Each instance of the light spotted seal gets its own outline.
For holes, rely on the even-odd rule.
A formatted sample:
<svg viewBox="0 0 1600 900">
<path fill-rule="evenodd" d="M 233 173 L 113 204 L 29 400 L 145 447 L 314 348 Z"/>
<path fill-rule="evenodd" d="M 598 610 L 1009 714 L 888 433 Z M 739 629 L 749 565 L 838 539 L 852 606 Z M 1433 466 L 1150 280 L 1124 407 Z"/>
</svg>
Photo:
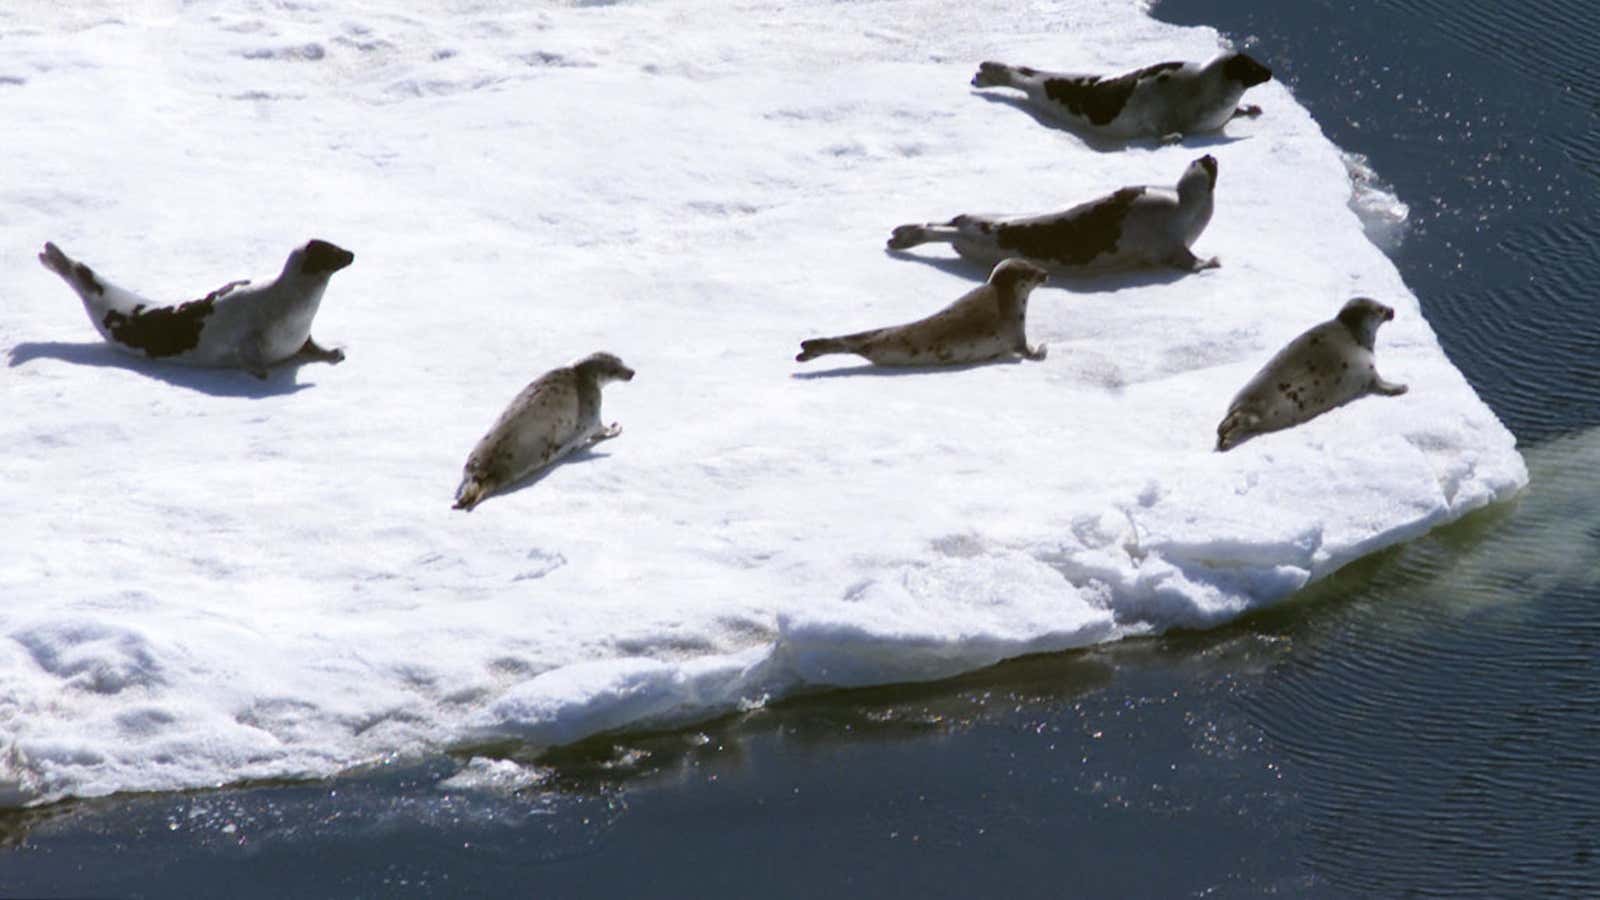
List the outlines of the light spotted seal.
<svg viewBox="0 0 1600 900">
<path fill-rule="evenodd" d="M 1149 137 L 1170 141 L 1191 134 L 1215 131 L 1237 116 L 1257 116 L 1262 112 L 1258 106 L 1238 107 L 1245 89 L 1271 80 L 1271 70 L 1244 53 L 1225 53 L 1207 62 L 1163 62 L 1119 75 L 1101 75 L 1053 72 L 995 62 L 983 62 L 971 82 L 974 87 L 1010 87 L 1025 91 L 1029 106 L 1086 133 L 1105 138 L 1124 140 Z"/>
<path fill-rule="evenodd" d="M 612 381 L 630 381 L 636 373 L 613 354 L 597 351 L 569 366 L 553 369 L 535 380 L 519 393 L 469 454 L 453 508 L 470 511 L 484 499 L 578 449 L 621 434 L 619 424 L 602 425 L 600 420 L 601 386 Z"/>
<path fill-rule="evenodd" d="M 172 306 L 159 306 L 132 292 L 106 282 L 85 264 L 72 259 L 50 242 L 38 256 L 44 266 L 64 279 L 79 295 L 94 326 L 107 341 L 118 348 L 140 356 L 196 366 L 241 368 L 263 379 L 269 366 L 296 358 L 337 363 L 344 359 L 343 350 L 322 348 L 310 337 L 310 327 L 332 274 L 351 264 L 354 254 L 328 242 L 314 239 L 291 253 L 276 280 L 251 288 L 248 281 L 233 281 L 197 300 Z"/>
<path fill-rule="evenodd" d="M 802 362 L 827 354 L 857 354 L 880 366 L 948 365 L 980 362 L 1018 355 L 1031 360 L 1045 359 L 1046 346 L 1028 347 L 1024 325 L 1029 293 L 1048 278 L 1046 270 L 1026 260 L 1011 259 L 1000 262 L 992 271 L 986 284 L 975 288 L 932 316 L 907 324 L 874 329 L 843 336 L 802 341 L 797 361 Z"/>
<path fill-rule="evenodd" d="M 1374 344 L 1377 328 L 1394 317 L 1393 309 L 1370 298 L 1360 297 L 1348 301 L 1334 319 L 1320 324 L 1299 335 L 1275 355 L 1235 396 L 1217 430 L 1216 451 L 1226 451 L 1257 435 L 1295 426 L 1371 392 L 1393 397 L 1407 392 L 1407 386 L 1386 381 L 1375 370 Z"/>
<path fill-rule="evenodd" d="M 1127 187 L 1060 212 L 1029 217 L 963 214 L 943 223 L 911 224 L 895 227 L 887 245 L 892 252 L 931 242 L 949 242 L 960 256 L 991 264 L 1005 258 L 1022 257 L 1062 273 L 1085 274 L 1117 269 L 1168 266 L 1192 272 L 1220 265 L 1216 259 L 1199 259 L 1190 249 L 1211 219 L 1218 162 L 1208 154 L 1191 162 L 1174 188 L 1151 186 Z"/>
</svg>

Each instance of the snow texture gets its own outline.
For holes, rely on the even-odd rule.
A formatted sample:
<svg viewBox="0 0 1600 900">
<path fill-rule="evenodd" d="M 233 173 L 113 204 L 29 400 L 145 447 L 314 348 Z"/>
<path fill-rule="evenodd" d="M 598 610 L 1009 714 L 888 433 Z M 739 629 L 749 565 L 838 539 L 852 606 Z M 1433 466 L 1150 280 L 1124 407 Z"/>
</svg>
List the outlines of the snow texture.
<svg viewBox="0 0 1600 900">
<path fill-rule="evenodd" d="M 0 176 L 0 345 L 6 407 L 0 430 L 0 804 L 327 774 L 380 759 L 515 740 L 549 745 L 607 730 L 693 720 L 813 687 L 941 678 L 1014 656 L 1230 621 L 1352 561 L 1517 493 L 1527 476 L 1513 439 L 1454 369 L 1390 261 L 1364 237 L 1343 156 L 1279 82 L 1249 92 L 1266 114 L 1178 145 L 1099 150 L 966 83 L 981 59 L 1104 72 L 1217 53 L 1217 33 L 1156 23 L 1132 0 L 855 2 L 413 3 L 238 0 L 123 4 L 86 2 L 0 8 L 0 119 L 9 124 Z M 1033 295 L 1028 337 L 1051 347 L 1048 360 L 886 375 L 842 357 L 795 365 L 799 340 L 920 318 L 985 276 L 935 246 L 898 259 L 881 248 L 892 226 L 973 211 L 1024 213 L 1057 210 L 1128 184 L 1168 184 L 1207 151 L 1220 160 L 1215 218 L 1194 248 L 1222 269 L 1054 281 Z M 334 276 L 312 333 L 349 359 L 254 377 L 132 360 L 99 341 L 70 289 L 33 259 L 49 239 L 114 283 L 177 303 L 237 278 L 272 278 L 291 249 L 314 236 L 354 250 L 355 264 Z M 1232 395 L 1275 350 L 1361 293 L 1398 310 L 1378 338 L 1379 371 L 1411 392 L 1361 400 L 1297 429 L 1214 454 L 1214 429 Z M 515 393 L 540 373 L 600 348 L 619 354 L 639 377 L 607 388 L 602 415 L 625 433 L 469 515 L 449 508 L 466 454 Z"/>
</svg>

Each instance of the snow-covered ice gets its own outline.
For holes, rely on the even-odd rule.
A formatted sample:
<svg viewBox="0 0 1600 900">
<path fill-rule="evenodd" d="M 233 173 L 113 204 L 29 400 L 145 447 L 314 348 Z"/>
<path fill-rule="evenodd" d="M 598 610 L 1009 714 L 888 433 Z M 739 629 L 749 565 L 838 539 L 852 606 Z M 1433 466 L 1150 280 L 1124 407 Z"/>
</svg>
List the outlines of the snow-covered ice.
<svg viewBox="0 0 1600 900">
<path fill-rule="evenodd" d="M 1102 152 L 966 85 L 980 59 L 1110 71 L 1217 52 L 1217 33 L 1156 23 L 1132 0 L 1020 5 L 992 0 L 814 3 L 659 0 L 610 4 L 199 1 L 27 3 L 0 8 L 0 284 L 5 416 L 0 428 L 0 804 L 331 773 L 375 759 L 515 739 L 547 744 L 644 723 L 691 720 L 809 687 L 939 678 L 1013 656 L 1231 620 L 1368 554 L 1515 494 L 1527 479 L 1513 440 L 1451 364 L 1392 264 L 1364 237 L 1343 156 L 1278 82 L 1251 89 L 1266 114 L 1186 144 Z M 1060 209 L 1126 184 L 1167 184 L 1202 152 L 1220 159 L 1216 215 L 1194 249 L 1224 266 L 1196 276 L 1149 274 L 1050 284 L 1033 295 L 1028 336 L 1051 347 L 1047 361 L 885 375 L 845 362 L 792 363 L 799 339 L 922 317 L 983 277 L 934 247 L 917 263 L 882 252 L 890 227 L 970 210 L 1024 213 Z M 123 286 L 178 302 L 240 277 L 271 277 L 290 249 L 315 235 L 355 251 L 355 264 L 334 277 L 312 333 L 349 359 L 256 379 L 133 361 L 99 342 L 72 292 L 32 258 L 47 239 Z M 512 396 L 538 373 L 599 348 L 617 352 L 639 375 L 606 391 L 604 417 L 624 424 L 623 436 L 466 516 L 449 508 L 466 453 Z M 1282 344 L 1361 293 L 1397 308 L 1378 338 L 1379 369 L 1411 392 L 1361 400 L 1302 427 L 1213 454 L 1214 428 L 1234 392 Z"/>
</svg>

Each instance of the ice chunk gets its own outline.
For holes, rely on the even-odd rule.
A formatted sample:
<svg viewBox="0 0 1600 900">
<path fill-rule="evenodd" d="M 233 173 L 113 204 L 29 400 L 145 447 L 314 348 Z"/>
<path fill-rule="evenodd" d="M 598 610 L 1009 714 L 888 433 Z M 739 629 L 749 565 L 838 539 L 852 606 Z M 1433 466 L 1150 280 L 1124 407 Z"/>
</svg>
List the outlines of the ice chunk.
<svg viewBox="0 0 1600 900">
<path fill-rule="evenodd" d="M 967 86 L 979 60 L 1106 72 L 1217 53 L 1217 33 L 1156 23 L 1134 4 L 1071 0 L 1029 19 L 1001 0 L 814 5 L 758 2 L 735 17 L 714 0 L 543 6 L 492 0 L 461 16 L 380 0 L 361 9 L 308 5 L 268 20 L 241 0 L 170 10 L 121 9 L 113 26 L 89 6 L 24 5 L 7 37 L 5 99 L 12 128 L 0 172 L 0 247 L 55 242 L 118 284 L 178 302 L 236 278 L 272 276 L 288 249 L 317 236 L 351 248 L 357 261 L 330 285 L 313 329 L 319 343 L 346 348 L 346 363 L 255 378 L 135 361 L 102 347 L 72 292 L 21 254 L 0 267 L 6 415 L 0 418 L 0 598 L 0 804 L 327 774 L 363 763 L 505 740 L 560 744 L 605 731 L 693 720 L 804 689 L 945 677 L 1010 656 L 1223 621 L 1276 602 L 1347 562 L 1516 494 L 1527 478 L 1511 437 L 1454 369 L 1390 261 L 1366 239 L 1345 159 L 1278 81 L 1251 89 L 1263 112 L 1196 146 L 1142 144 L 1106 153 Z M 974 210 L 1024 214 L 1060 209 L 1129 184 L 1170 184 L 1202 152 L 1219 161 L 1215 214 L 1194 249 L 1221 269 L 1054 281 L 1032 295 L 1028 338 L 1051 347 L 1046 361 L 900 374 L 791 361 L 801 339 L 927 316 L 985 277 L 938 247 L 897 259 L 881 251 L 890 227 Z M 627 358 L 639 377 L 606 393 L 603 412 L 624 434 L 465 516 L 449 508 L 465 455 L 514 393 L 539 373 L 600 348 Z M 1380 370 L 1410 393 L 1362 399 L 1300 427 L 1213 454 L 1214 430 L 1232 395 L 1279 346 L 1361 293 L 1397 309 L 1377 339 Z"/>
</svg>

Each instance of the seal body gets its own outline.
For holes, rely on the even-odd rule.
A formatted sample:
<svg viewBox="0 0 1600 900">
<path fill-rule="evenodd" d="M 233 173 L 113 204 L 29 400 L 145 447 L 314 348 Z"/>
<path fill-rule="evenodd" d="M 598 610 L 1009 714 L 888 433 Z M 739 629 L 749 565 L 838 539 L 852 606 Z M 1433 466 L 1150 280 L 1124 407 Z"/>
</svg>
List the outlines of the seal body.
<svg viewBox="0 0 1600 900">
<path fill-rule="evenodd" d="M 1147 137 L 1174 140 L 1186 135 L 1218 130 L 1234 117 L 1260 115 L 1259 107 L 1238 107 L 1245 89 L 1272 79 L 1270 69 L 1243 53 L 1225 53 L 1205 63 L 1163 62 L 1118 75 L 1053 72 L 995 62 L 984 62 L 971 82 L 974 87 L 1011 87 L 1025 92 L 1028 106 L 1083 132 L 1106 138 L 1125 140 Z"/>
<path fill-rule="evenodd" d="M 48 242 L 39 257 L 44 266 L 61 277 L 80 297 L 92 323 L 107 342 L 131 354 L 194 366 L 242 368 L 264 379 L 268 367 L 297 357 L 337 363 L 345 357 L 341 350 L 319 347 L 310 335 L 311 324 L 332 275 L 353 262 L 353 253 L 316 238 L 291 253 L 276 280 L 254 287 L 247 281 L 233 281 L 197 300 L 163 307 L 104 280 L 88 266 L 69 257 L 55 245 Z"/>
<path fill-rule="evenodd" d="M 1395 396 L 1406 392 L 1407 386 L 1384 381 L 1375 370 L 1374 342 L 1378 326 L 1394 317 L 1393 309 L 1369 298 L 1355 298 L 1346 303 L 1336 318 L 1313 327 L 1286 345 L 1235 395 L 1218 429 L 1217 451 L 1225 451 L 1257 435 L 1298 425 L 1330 410 L 1371 393 Z"/>
<path fill-rule="evenodd" d="M 1016 355 L 1039 361 L 1047 355 L 1044 345 L 1032 349 L 1026 342 L 1025 323 L 1029 293 L 1049 277 L 1044 269 L 1026 260 L 1008 259 L 997 264 L 986 284 L 974 289 L 933 315 L 908 324 L 880 328 L 842 336 L 803 341 L 796 361 L 803 362 L 827 354 L 856 354 L 882 366 L 949 365 L 982 362 Z"/>
<path fill-rule="evenodd" d="M 1216 259 L 1200 259 L 1189 249 L 1211 220 L 1218 162 L 1208 154 L 1191 162 L 1174 188 L 1151 186 L 1127 187 L 1060 212 L 1026 218 L 962 213 L 944 223 L 910 224 L 895 228 L 886 246 L 894 252 L 929 242 L 949 242 L 960 256 L 991 264 L 1006 258 L 1021 257 L 1061 273 L 1086 274 L 1119 269 L 1170 266 L 1190 272 L 1220 265 Z"/>
<path fill-rule="evenodd" d="M 620 424 L 602 425 L 600 417 L 601 387 L 612 380 L 630 381 L 636 373 L 613 354 L 598 351 L 569 366 L 555 369 L 539 377 L 518 394 L 469 455 L 456 496 L 455 508 L 470 511 L 485 498 L 553 463 L 577 449 L 621 434 Z"/>
</svg>

